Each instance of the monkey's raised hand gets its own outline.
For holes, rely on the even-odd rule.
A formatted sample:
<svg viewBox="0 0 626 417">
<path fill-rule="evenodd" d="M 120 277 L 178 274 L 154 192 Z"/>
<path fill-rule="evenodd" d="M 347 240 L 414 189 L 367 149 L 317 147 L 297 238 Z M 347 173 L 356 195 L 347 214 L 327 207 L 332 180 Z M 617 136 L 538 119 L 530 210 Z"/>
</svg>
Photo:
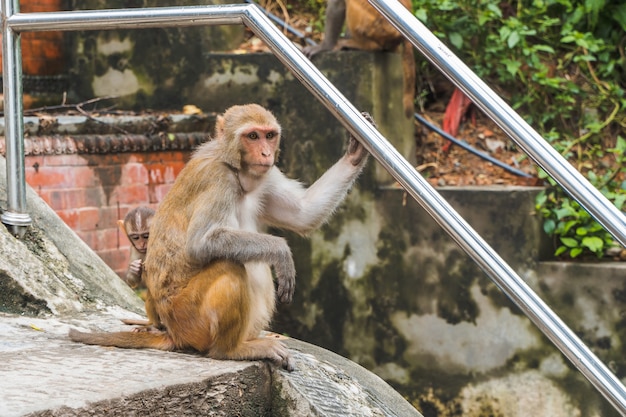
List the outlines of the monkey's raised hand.
<svg viewBox="0 0 626 417">
<path fill-rule="evenodd" d="M 369 154 L 363 145 L 350 133 L 348 147 L 346 153 L 346 157 L 349 159 L 353 166 L 357 166 L 361 164 L 366 159 Z M 368 112 L 362 112 L 363 117 L 368 121 L 377 129 L 377 125 L 371 116 Z"/>
<path fill-rule="evenodd" d="M 138 276 L 141 276 L 142 271 L 143 267 L 143 261 L 140 259 L 136 259 L 129 264 L 129 271 Z"/>
</svg>

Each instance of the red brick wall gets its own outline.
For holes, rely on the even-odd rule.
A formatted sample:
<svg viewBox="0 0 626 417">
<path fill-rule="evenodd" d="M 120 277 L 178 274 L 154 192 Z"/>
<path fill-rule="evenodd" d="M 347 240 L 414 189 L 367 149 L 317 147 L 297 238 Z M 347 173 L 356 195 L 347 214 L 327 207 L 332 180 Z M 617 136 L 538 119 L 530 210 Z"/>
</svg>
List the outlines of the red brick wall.
<svg viewBox="0 0 626 417">
<path fill-rule="evenodd" d="M 27 182 L 86 243 L 117 273 L 123 275 L 127 269 L 130 243 L 124 234 L 118 229 L 117 220 L 122 219 L 129 210 L 139 205 L 147 205 L 155 208 L 169 189 L 180 171 L 189 157 L 189 151 L 161 151 L 147 153 L 73 154 L 26 156 L 25 162 Z"/>
</svg>

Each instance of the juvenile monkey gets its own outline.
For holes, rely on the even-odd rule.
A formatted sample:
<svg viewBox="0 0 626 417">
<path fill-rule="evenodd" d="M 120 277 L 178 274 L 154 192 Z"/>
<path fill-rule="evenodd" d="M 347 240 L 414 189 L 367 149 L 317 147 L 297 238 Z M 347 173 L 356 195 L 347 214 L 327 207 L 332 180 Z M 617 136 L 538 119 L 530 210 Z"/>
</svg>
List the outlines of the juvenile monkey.
<svg viewBox="0 0 626 417">
<path fill-rule="evenodd" d="M 370 51 L 396 51 L 402 44 L 402 62 L 404 83 L 403 90 L 403 106 L 406 118 L 412 118 L 414 114 L 415 76 L 415 66 L 413 45 L 407 40 L 366 0 L 328 0 L 324 36 L 323 41 L 317 45 L 304 48 L 305 55 L 310 58 L 321 52 L 336 49 L 354 49 Z M 349 38 L 338 40 L 345 21 L 347 27 Z M 412 10 L 411 0 L 399 0 L 408 10 Z"/>
<path fill-rule="evenodd" d="M 142 279 L 143 263 L 145 259 L 148 246 L 148 242 L 150 231 L 150 226 L 155 213 L 153 209 L 144 206 L 140 206 L 133 209 L 128 212 L 123 220 L 118 220 L 118 224 L 120 228 L 127 236 L 131 244 L 128 270 L 123 280 L 132 288 L 140 292 L 145 290 L 145 285 Z M 142 298 L 145 298 L 145 294 Z"/>
<path fill-rule="evenodd" d="M 290 302 L 294 293 L 295 271 L 292 255 L 285 239 L 261 232 L 263 226 L 280 227 L 304 234 L 322 225 L 341 202 L 365 164 L 368 153 L 355 138 L 350 137 L 345 155 L 307 189 L 298 182 L 288 178 L 275 166 L 281 138 L 281 127 L 269 111 L 256 104 L 230 107 L 217 121 L 214 139 L 200 146 L 177 178 L 173 186 L 160 205 L 151 226 L 151 243 L 145 262 L 144 279 L 149 291 L 146 309 L 150 322 L 162 331 L 102 333 L 82 333 L 71 329 L 69 338 L 82 343 L 129 348 L 153 348 L 165 350 L 192 349 L 217 359 L 249 360 L 267 359 L 290 370 L 294 367 L 287 348 L 276 339 L 260 337 L 260 332 L 268 326 L 274 311 L 276 298 L 283 303 Z M 273 268 L 277 284 L 275 289 L 271 269 Z"/>
</svg>

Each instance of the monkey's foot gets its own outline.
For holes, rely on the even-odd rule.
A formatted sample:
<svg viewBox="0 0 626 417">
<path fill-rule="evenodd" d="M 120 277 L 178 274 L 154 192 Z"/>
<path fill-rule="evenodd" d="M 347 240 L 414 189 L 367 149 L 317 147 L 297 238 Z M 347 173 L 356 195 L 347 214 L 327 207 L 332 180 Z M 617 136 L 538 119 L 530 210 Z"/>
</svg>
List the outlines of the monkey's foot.
<svg viewBox="0 0 626 417">
<path fill-rule="evenodd" d="M 152 325 L 144 325 L 142 326 L 133 328 L 130 332 L 139 333 L 147 332 L 150 333 L 165 333 L 164 331 Z"/>
<path fill-rule="evenodd" d="M 246 341 L 242 343 L 236 348 L 224 353 L 219 353 L 214 351 L 209 352 L 209 356 L 216 359 L 245 360 L 268 360 L 290 372 L 295 369 L 293 360 L 287 347 L 282 343 L 275 339 L 265 338 L 259 338 Z"/>
</svg>

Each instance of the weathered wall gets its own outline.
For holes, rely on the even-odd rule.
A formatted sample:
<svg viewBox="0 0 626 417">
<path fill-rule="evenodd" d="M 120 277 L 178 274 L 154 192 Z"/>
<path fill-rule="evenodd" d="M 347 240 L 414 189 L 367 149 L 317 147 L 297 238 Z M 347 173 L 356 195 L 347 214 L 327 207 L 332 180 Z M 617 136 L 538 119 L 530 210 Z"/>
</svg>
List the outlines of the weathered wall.
<svg viewBox="0 0 626 417">
<path fill-rule="evenodd" d="M 415 406 L 427 417 L 470 416 L 618 416 L 614 410 L 503 293 L 411 198 L 405 204 L 402 190 L 371 188 L 361 183 L 329 225 L 306 240 L 289 236 L 297 262 L 298 282 L 294 304 L 282 308 L 276 326 L 287 333 L 335 351 L 373 370 L 414 401 Z M 565 270 L 561 263 L 537 266 L 538 254 L 545 243 L 540 228 L 540 220 L 532 216 L 537 188 L 478 187 L 474 188 L 444 188 L 439 191 L 595 352 L 621 378 L 625 378 L 623 315 L 626 308 L 623 297 L 626 264 L 581 269 L 576 264 Z"/>
<path fill-rule="evenodd" d="M 204 69 L 204 55 L 209 51 L 228 51 L 236 49 L 243 39 L 244 29 L 242 25 L 221 25 L 196 27 L 135 29 L 71 32 L 66 37 L 68 44 L 70 60 L 69 74 L 74 77 L 69 86 L 69 97 L 80 101 L 99 96 L 118 96 L 125 105 L 136 109 L 159 108 L 179 109 L 183 106 L 193 84 Z M 237 3 L 231 0 L 93 0 L 88 2 L 72 1 L 71 10 L 110 9 L 126 7 L 138 8 L 172 6 L 184 6 Z"/>
<path fill-rule="evenodd" d="M 308 153 L 314 165 L 327 160 L 328 151 L 317 147 L 316 143 L 324 143 L 334 151 L 341 148 L 346 131 L 335 118 L 284 66 L 272 53 L 240 54 L 214 53 L 209 49 L 203 49 L 193 60 L 193 64 L 176 65 L 164 58 L 141 58 L 124 70 L 138 79 L 148 79 L 155 86 L 138 84 L 132 88 L 116 77 L 102 77 L 91 71 L 84 71 L 71 88 L 78 101 L 98 96 L 119 96 L 121 88 L 125 93 L 118 101 L 128 108 L 166 110 L 179 109 L 186 104 L 193 104 L 207 113 L 220 113 L 233 104 L 259 103 L 275 113 L 283 125 L 285 141 L 304 140 L 295 151 Z M 381 131 L 408 160 L 414 161 L 414 121 L 405 117 L 402 110 L 402 75 L 399 54 L 350 51 L 340 54 L 322 54 L 313 61 L 343 95 L 358 108 L 371 114 L 377 122 Z M 102 70 L 106 74 L 119 72 L 113 60 L 101 60 Z M 117 45 L 117 40 L 93 41 L 96 51 L 112 49 L 109 43 Z M 380 183 L 391 183 L 393 179 L 383 170 L 377 167 L 376 175 Z M 73 66 L 83 65 L 81 55 L 83 48 L 76 46 Z M 79 43 L 88 43 L 92 32 L 76 35 Z M 129 53 L 139 54 L 137 45 L 128 43 Z M 191 73 L 182 75 L 174 73 L 182 68 Z M 341 70 L 343 68 L 359 68 L 358 72 Z M 171 80 L 165 80 L 163 74 L 170 73 Z M 140 77 L 137 71 L 145 71 L 147 75 Z M 144 68 L 145 62 L 158 63 Z M 114 31 L 109 37 L 122 36 Z M 177 45 L 167 45 L 175 50 Z"/>
<path fill-rule="evenodd" d="M 37 192 L 78 235 L 93 250 L 118 274 L 125 274 L 129 258 L 129 240 L 120 230 L 117 223 L 118 219 L 123 219 L 127 212 L 136 206 L 145 205 L 155 208 L 172 184 L 188 157 L 188 152 L 157 152 L 153 153 L 132 153 L 116 155 L 50 155 L 26 157 L 26 180 Z"/>
<path fill-rule="evenodd" d="M 112 117 L 94 115 L 91 119 L 86 117 L 30 118 L 26 121 L 26 180 L 38 193 L 118 274 L 123 274 L 127 266 L 129 243 L 115 223 L 136 205 L 157 205 L 188 158 L 193 147 L 208 137 L 213 128 L 214 113 L 209 113 L 183 118 L 164 114 Z M 257 102 L 268 107 L 277 115 L 283 126 L 284 137 L 280 165 L 293 176 L 310 184 L 340 156 L 347 136 L 345 129 L 271 54 L 243 55 L 213 54 L 205 57 L 206 63 L 194 87 L 187 90 L 184 102 L 219 113 L 236 103 Z M 401 80 L 399 57 L 393 54 L 370 54 L 355 52 L 338 55 L 328 54 L 320 59 L 320 65 L 345 94 L 374 116 L 381 131 L 411 160 L 414 150 L 413 123 L 385 102 L 401 104 L 401 84 L 379 87 L 382 80 Z M 379 166 L 374 163 L 373 175 L 380 183 L 389 184 L 392 178 Z M 345 66 L 365 69 L 358 74 L 345 74 L 336 70 Z M 151 104 L 157 105 L 158 96 L 151 96 Z M 172 141 L 168 135 L 178 135 Z M 0 140 L 0 154 L 4 143 Z"/>
</svg>

